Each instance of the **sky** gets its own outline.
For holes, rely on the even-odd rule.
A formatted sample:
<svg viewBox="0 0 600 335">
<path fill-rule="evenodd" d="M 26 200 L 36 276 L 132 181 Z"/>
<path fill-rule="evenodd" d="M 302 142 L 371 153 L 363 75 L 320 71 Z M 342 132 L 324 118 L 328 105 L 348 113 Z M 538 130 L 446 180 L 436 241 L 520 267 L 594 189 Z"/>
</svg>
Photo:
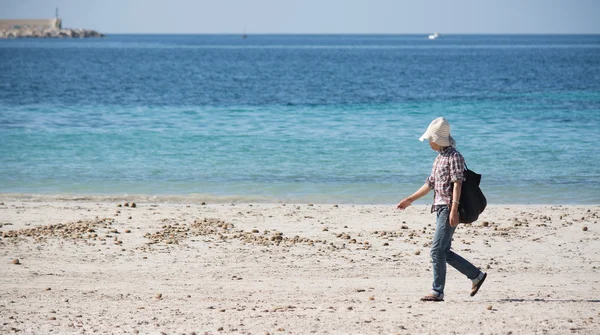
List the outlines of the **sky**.
<svg viewBox="0 0 600 335">
<path fill-rule="evenodd" d="M 600 0 L 168 0 L 0 0 L 0 19 L 53 18 L 57 7 L 65 28 L 77 28 L 92 29 L 105 33 L 178 33 L 197 34 L 242 33 L 245 26 L 248 34 L 297 34 L 426 34 L 435 32 L 453 34 L 600 34 Z"/>
</svg>

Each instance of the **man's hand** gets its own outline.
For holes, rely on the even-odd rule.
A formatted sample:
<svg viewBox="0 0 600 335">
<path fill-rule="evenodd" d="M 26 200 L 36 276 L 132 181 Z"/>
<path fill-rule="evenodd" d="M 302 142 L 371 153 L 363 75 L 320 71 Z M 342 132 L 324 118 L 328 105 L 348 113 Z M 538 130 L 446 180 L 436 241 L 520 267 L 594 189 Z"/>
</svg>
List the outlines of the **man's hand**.
<svg viewBox="0 0 600 335">
<path fill-rule="evenodd" d="M 451 227 L 455 227 L 458 226 L 459 222 L 459 214 L 457 208 L 456 210 L 453 208 L 450 213 L 450 225 Z M 456 207 L 458 207 L 457 205 Z"/>
<path fill-rule="evenodd" d="M 410 196 L 402 200 L 396 207 L 398 209 L 404 209 L 408 207 L 412 204 L 412 202 L 417 200 L 424 196 L 425 195 L 430 191 L 429 185 L 426 183 L 413 194 Z"/>
<path fill-rule="evenodd" d="M 451 201 L 450 223 L 451 227 L 455 227 L 458 226 L 459 222 L 459 215 L 458 211 L 459 205 L 460 204 L 458 201 L 460 198 L 462 190 L 462 183 L 460 182 L 455 182 L 453 186 L 453 194 L 452 199 L 455 199 Z"/>
<path fill-rule="evenodd" d="M 405 198 L 407 199 L 403 199 L 400 203 L 399 202 L 396 208 L 399 209 L 404 209 L 408 207 L 412 204 L 413 201 L 409 198 Z"/>
</svg>

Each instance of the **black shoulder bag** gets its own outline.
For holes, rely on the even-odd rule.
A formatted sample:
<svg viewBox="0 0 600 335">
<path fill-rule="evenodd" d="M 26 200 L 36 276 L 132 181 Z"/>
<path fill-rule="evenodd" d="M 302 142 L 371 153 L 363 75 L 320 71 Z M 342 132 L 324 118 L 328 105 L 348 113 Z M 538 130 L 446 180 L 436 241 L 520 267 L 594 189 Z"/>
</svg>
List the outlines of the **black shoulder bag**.
<svg viewBox="0 0 600 335">
<path fill-rule="evenodd" d="M 462 184 L 459 211 L 459 223 L 471 223 L 477 220 L 479 216 L 484 210 L 486 208 L 487 202 L 486 198 L 480 188 L 481 175 L 469 170 L 465 163 L 465 169 L 464 173 L 465 179 Z"/>
</svg>

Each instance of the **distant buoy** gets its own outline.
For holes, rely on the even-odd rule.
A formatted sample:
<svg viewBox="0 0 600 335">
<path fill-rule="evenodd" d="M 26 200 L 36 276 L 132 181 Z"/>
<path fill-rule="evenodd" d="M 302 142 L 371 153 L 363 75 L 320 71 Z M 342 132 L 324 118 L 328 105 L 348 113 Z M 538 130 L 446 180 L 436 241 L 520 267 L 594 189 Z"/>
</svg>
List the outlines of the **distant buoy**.
<svg viewBox="0 0 600 335">
<path fill-rule="evenodd" d="M 440 38 L 440 34 L 436 32 L 436 33 L 429 35 L 428 38 L 429 40 L 433 40 L 438 38 L 439 36 Z"/>
</svg>

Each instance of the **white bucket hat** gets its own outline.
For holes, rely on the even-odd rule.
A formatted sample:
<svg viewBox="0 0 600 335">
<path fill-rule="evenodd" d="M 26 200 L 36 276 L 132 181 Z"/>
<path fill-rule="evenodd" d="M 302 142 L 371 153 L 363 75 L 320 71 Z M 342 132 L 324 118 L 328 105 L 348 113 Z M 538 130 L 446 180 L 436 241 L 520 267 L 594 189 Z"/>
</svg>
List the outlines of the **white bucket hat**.
<svg viewBox="0 0 600 335">
<path fill-rule="evenodd" d="M 446 119 L 442 117 L 439 117 L 432 121 L 428 127 L 426 131 L 419 139 L 421 141 L 427 140 L 427 141 L 435 143 L 442 147 L 455 146 L 456 142 L 454 140 L 450 135 L 450 125 Z"/>
</svg>

